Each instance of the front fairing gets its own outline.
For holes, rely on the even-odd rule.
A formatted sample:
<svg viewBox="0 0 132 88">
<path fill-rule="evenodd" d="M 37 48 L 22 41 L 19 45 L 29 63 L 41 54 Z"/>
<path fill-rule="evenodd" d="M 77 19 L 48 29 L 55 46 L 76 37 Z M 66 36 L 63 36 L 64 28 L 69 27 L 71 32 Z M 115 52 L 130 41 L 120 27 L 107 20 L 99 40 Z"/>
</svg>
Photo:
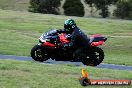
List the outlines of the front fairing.
<svg viewBox="0 0 132 88">
<path fill-rule="evenodd" d="M 50 42 L 51 40 L 56 41 L 52 39 L 57 39 L 58 36 L 57 33 L 56 29 L 52 30 L 50 30 L 42 34 L 40 38 L 39 39 L 40 42 L 47 42 L 45 41 Z"/>
<path fill-rule="evenodd" d="M 50 41 L 49 37 L 44 34 L 46 33 L 42 34 L 40 38 L 39 37 L 39 42 L 44 43 L 42 42 Z"/>
</svg>

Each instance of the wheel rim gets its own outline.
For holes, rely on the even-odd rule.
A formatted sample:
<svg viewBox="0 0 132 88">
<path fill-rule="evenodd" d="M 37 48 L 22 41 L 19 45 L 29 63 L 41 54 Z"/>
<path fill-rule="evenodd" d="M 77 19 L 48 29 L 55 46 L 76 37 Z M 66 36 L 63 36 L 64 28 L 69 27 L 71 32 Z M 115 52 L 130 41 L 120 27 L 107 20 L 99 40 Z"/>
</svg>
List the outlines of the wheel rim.
<svg viewBox="0 0 132 88">
<path fill-rule="evenodd" d="M 95 52 L 95 59 L 97 62 L 98 63 L 102 61 L 101 56 L 102 55 L 98 52 Z"/>
<path fill-rule="evenodd" d="M 90 55 L 86 56 L 86 63 L 87 61 L 86 65 L 90 66 L 94 66 L 94 60 L 92 59 L 91 61 L 89 56 Z"/>
<path fill-rule="evenodd" d="M 42 49 L 39 49 L 35 51 L 35 58 L 38 60 L 43 60 L 43 56 L 41 50 Z"/>
<path fill-rule="evenodd" d="M 97 47 L 96 47 L 92 49 L 91 50 L 91 51 L 87 53 L 85 59 L 82 60 L 84 61 L 82 61 L 84 65 L 93 66 L 97 66 L 98 65 L 103 61 L 104 57 L 104 53 L 102 49 Z"/>
<path fill-rule="evenodd" d="M 102 62 L 102 56 L 100 52 L 96 51 L 92 54 L 91 53 L 91 57 L 88 56 L 90 55 L 86 56 L 87 64 L 87 65 L 91 66 L 95 66 Z"/>
</svg>

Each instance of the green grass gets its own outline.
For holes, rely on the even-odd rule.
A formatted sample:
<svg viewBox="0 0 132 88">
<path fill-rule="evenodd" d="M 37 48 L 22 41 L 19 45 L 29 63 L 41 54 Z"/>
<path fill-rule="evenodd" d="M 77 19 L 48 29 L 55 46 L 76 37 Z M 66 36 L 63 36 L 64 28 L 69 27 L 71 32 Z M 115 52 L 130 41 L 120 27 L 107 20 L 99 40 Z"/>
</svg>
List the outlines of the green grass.
<svg viewBox="0 0 132 88">
<path fill-rule="evenodd" d="M 0 60 L 0 83 L 1 88 L 83 88 L 80 84 L 78 80 L 81 75 L 81 68 L 83 67 L 76 67 L 72 65 L 58 65 L 42 64 L 30 61 L 24 61 L 6 60 Z M 127 79 L 132 80 L 132 71 L 118 70 L 102 69 L 90 67 L 84 67 L 89 73 L 90 79 Z M 85 88 L 88 88 L 126 88 L 131 88 L 132 86 L 132 85 L 130 86 L 89 86 Z"/>
<path fill-rule="evenodd" d="M 29 0 L 0 0 L 0 9 L 9 10 L 13 10 L 24 11 L 28 10 L 29 2 Z"/>
<path fill-rule="evenodd" d="M 48 15 L 33 13 L 16 11 L 4 10 L 0 10 L 0 54 L 6 54 L 26 56 L 30 56 L 30 51 L 33 46 L 34 45 L 38 43 L 38 39 L 42 33 L 52 28 L 62 29 L 63 28 L 63 24 L 65 19 L 70 18 L 74 19 L 77 23 L 77 24 L 85 33 L 89 35 L 92 34 L 102 34 L 107 36 L 108 38 L 105 45 L 101 46 L 103 48 L 106 55 L 104 61 L 104 63 L 121 64 L 128 65 L 132 65 L 132 42 L 131 44 L 132 38 L 132 21 L 126 20 L 105 19 L 89 18 L 72 17 L 66 16 L 56 15 L 46 14 Z"/>
</svg>

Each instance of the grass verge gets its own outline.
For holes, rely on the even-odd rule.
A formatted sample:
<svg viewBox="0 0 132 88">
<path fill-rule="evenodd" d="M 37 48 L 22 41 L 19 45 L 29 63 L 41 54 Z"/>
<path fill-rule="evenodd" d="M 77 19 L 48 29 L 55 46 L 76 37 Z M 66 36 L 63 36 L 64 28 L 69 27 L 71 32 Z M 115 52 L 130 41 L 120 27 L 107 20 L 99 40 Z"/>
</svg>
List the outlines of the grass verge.
<svg viewBox="0 0 132 88">
<path fill-rule="evenodd" d="M 6 9 L 12 10 L 25 11 L 29 10 L 28 9 L 29 3 L 30 0 L 0 0 L 1 4 L 0 2 L 0 9 L 5 9 L 8 10 Z"/>
<path fill-rule="evenodd" d="M 76 67 L 72 65 L 58 65 L 42 64 L 30 61 L 25 61 L 7 60 L 0 60 L 0 83 L 1 88 L 83 88 L 79 83 L 78 79 L 81 75 L 81 68 L 83 67 Z M 85 69 L 89 71 L 90 78 L 93 79 L 127 79 L 132 80 L 132 71 L 118 70 L 103 69 L 90 67 L 85 67 Z M 130 86 L 88 86 L 88 88 L 107 88 L 105 87 L 112 88 L 131 88 L 132 86 L 132 85 Z"/>
</svg>

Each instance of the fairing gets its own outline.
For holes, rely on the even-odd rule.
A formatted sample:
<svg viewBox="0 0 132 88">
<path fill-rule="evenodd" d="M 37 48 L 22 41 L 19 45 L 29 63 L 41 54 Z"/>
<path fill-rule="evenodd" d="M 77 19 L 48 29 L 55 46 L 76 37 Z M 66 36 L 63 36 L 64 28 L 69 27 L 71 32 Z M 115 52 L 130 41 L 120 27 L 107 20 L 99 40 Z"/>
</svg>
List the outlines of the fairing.
<svg viewBox="0 0 132 88">
<path fill-rule="evenodd" d="M 99 34 L 94 34 L 96 35 L 91 35 L 90 38 L 90 45 L 93 46 L 98 46 L 104 44 L 104 43 L 107 39 L 107 38 Z"/>
<path fill-rule="evenodd" d="M 55 36 L 48 36 L 47 34 L 49 33 L 46 33 L 46 35 L 44 34 L 39 39 L 41 42 L 43 46 L 47 46 L 47 47 L 57 47 L 57 44 L 59 42 L 63 44 L 65 43 L 68 43 L 71 41 L 67 40 L 67 38 L 66 38 L 66 34 L 62 33 L 58 36 L 55 35 Z M 47 36 L 46 36 L 47 35 Z"/>
</svg>

